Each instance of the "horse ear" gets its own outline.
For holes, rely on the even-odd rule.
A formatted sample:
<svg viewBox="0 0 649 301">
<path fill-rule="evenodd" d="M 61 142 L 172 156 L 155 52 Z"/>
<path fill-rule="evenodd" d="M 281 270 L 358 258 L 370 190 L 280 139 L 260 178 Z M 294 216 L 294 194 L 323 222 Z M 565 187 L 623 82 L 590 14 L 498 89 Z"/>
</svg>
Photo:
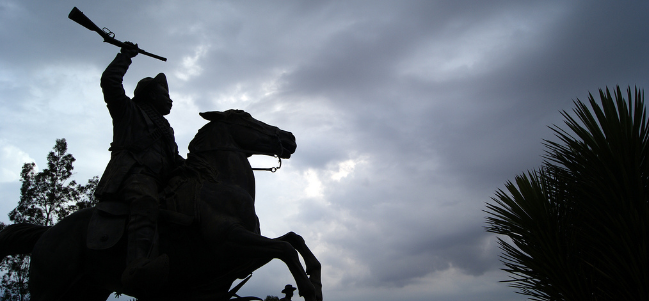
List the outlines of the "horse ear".
<svg viewBox="0 0 649 301">
<path fill-rule="evenodd" d="M 210 111 L 208 112 L 200 112 L 199 115 L 205 119 L 211 121 L 216 121 L 221 120 L 225 118 L 225 114 L 223 112 L 217 111 Z"/>
</svg>

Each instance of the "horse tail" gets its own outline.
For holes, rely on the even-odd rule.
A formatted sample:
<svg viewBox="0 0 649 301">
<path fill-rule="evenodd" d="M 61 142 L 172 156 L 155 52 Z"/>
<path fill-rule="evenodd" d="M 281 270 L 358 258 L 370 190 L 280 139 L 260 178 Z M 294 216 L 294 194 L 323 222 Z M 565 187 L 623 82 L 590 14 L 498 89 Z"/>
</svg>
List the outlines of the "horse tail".
<svg viewBox="0 0 649 301">
<path fill-rule="evenodd" d="M 26 254 L 31 253 L 34 246 L 44 232 L 48 230 L 51 226 L 45 226 L 23 223 L 7 225 L 0 233 L 0 261 L 9 255 Z"/>
</svg>

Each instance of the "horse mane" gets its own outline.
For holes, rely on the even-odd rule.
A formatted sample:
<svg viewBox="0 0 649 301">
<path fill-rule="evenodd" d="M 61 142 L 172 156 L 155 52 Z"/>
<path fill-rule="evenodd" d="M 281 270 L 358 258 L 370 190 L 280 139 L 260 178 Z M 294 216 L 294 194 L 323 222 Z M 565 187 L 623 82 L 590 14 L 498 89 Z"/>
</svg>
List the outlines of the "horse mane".
<svg viewBox="0 0 649 301">
<path fill-rule="evenodd" d="M 184 164 L 180 168 L 185 175 L 191 177 L 198 177 L 215 182 L 218 174 L 218 171 L 211 169 L 209 165 L 204 159 L 199 156 L 190 153 L 187 157 Z"/>
</svg>

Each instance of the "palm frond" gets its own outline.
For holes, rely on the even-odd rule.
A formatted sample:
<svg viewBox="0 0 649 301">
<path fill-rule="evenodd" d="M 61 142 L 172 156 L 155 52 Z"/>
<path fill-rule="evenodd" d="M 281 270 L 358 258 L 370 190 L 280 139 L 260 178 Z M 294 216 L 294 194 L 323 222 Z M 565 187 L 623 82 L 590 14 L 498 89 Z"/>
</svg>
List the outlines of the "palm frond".
<svg viewBox="0 0 649 301">
<path fill-rule="evenodd" d="M 535 300 L 649 300 L 649 252 L 649 232 L 646 227 L 649 216 L 649 162 L 649 129 L 642 91 L 628 89 L 625 98 L 618 86 L 612 95 L 608 89 L 599 91 L 600 104 L 589 94 L 588 105 L 575 100 L 574 117 L 564 111 L 566 130 L 556 126 L 551 127 L 559 141 L 545 141 L 546 151 L 544 164 L 540 170 L 516 177 L 516 185 L 510 182 L 505 185 L 507 192 L 498 189 L 492 203 L 487 203 L 487 231 L 509 236 L 514 246 L 501 239 L 502 259 L 508 272 L 512 275 L 511 285 Z"/>
</svg>

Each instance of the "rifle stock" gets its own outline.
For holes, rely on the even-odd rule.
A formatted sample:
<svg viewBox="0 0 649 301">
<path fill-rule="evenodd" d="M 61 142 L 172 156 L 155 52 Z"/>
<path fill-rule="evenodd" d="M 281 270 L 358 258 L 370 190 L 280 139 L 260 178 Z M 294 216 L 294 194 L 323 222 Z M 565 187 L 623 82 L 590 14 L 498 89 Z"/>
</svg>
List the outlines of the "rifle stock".
<svg viewBox="0 0 649 301">
<path fill-rule="evenodd" d="M 97 33 L 104 38 L 104 42 L 120 47 L 126 47 L 133 48 L 133 46 L 124 43 L 114 38 L 114 33 L 105 31 L 100 28 L 86 16 L 75 6 L 70 13 L 68 17 L 72 20 L 88 29 Z M 137 47 L 137 52 L 166 62 L 167 59 L 163 57 L 147 52 Z"/>
</svg>

